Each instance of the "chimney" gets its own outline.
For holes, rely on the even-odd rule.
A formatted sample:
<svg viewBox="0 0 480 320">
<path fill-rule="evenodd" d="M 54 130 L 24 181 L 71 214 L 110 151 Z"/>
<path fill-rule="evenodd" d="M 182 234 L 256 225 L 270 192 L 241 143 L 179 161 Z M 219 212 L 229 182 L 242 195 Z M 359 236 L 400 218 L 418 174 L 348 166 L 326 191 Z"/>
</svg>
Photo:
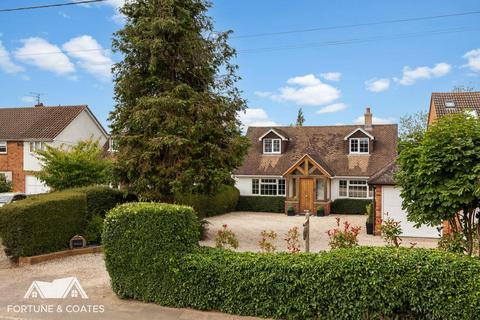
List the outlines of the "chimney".
<svg viewBox="0 0 480 320">
<path fill-rule="evenodd" d="M 364 126 L 366 130 L 371 130 L 372 128 L 372 120 L 373 116 L 371 112 L 370 107 L 366 107 L 366 110 L 364 116 Z"/>
<path fill-rule="evenodd" d="M 39 102 L 37 104 L 36 103 L 34 107 L 37 107 L 35 108 L 40 107 L 44 107 L 43 103 Z"/>
</svg>

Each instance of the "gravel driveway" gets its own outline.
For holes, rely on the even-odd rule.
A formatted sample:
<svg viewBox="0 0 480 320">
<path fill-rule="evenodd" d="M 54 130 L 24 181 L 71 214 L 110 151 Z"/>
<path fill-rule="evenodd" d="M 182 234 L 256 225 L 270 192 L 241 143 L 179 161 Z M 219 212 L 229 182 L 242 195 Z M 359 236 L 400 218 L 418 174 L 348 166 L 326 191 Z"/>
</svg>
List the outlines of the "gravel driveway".
<svg viewBox="0 0 480 320">
<path fill-rule="evenodd" d="M 298 226 L 302 238 L 304 216 L 287 216 L 283 214 L 273 213 L 243 212 L 234 212 L 206 219 L 210 222 L 207 240 L 200 243 L 204 245 L 214 246 L 215 233 L 225 224 L 236 233 L 239 243 L 238 251 L 259 251 L 258 241 L 261 239 L 260 234 L 263 230 L 274 230 L 277 234 L 277 239 L 275 243 L 278 251 L 286 251 L 285 235 L 290 228 Z M 362 227 L 359 237 L 359 244 L 366 246 L 383 246 L 386 244 L 380 236 L 367 235 L 365 228 L 366 216 L 360 215 L 331 215 L 324 217 L 311 217 L 310 222 L 310 248 L 311 252 L 317 252 L 321 250 L 328 250 L 329 238 L 326 231 L 335 227 L 337 217 L 341 219 L 341 223 L 348 221 L 353 226 L 358 226 Z M 416 247 L 433 248 L 437 246 L 437 240 L 425 238 L 409 238 L 405 237 L 402 244 L 409 247 L 412 242 L 417 243 Z M 304 249 L 304 243 L 302 239 L 302 249 Z"/>
</svg>

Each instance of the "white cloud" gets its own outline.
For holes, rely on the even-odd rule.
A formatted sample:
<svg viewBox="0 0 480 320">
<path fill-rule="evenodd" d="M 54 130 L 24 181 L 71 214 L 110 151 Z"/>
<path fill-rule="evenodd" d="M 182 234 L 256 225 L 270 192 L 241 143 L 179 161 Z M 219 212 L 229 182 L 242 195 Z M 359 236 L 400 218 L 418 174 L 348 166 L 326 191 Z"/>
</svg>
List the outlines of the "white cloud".
<svg viewBox="0 0 480 320">
<path fill-rule="evenodd" d="M 433 68 L 425 66 L 412 69 L 408 66 L 403 67 L 403 74 L 401 79 L 393 78 L 402 85 L 412 85 L 419 79 L 427 79 L 445 76 L 445 75 L 449 73 L 451 69 L 451 65 L 443 62 L 436 64 Z"/>
<path fill-rule="evenodd" d="M 383 118 L 376 117 L 373 117 L 372 121 L 374 125 L 375 124 L 390 124 L 395 123 L 395 118 L 391 117 Z M 364 124 L 364 116 L 358 116 L 354 121 L 355 124 Z"/>
<path fill-rule="evenodd" d="M 330 81 L 340 81 L 341 75 L 341 73 L 339 72 L 328 72 L 326 73 L 321 73 L 320 76 L 324 79 Z"/>
<path fill-rule="evenodd" d="M 59 75 L 70 75 L 75 72 L 75 68 L 66 55 L 61 51 L 59 47 L 50 43 L 43 38 L 35 37 L 22 40 L 24 46 L 16 50 L 14 54 L 16 59 L 25 63 L 33 65 L 41 69 L 53 72 Z"/>
<path fill-rule="evenodd" d="M 0 42 L 0 69 L 7 73 L 8 73 L 12 74 L 24 71 L 23 67 L 16 64 L 11 60 L 9 52 L 7 51 L 3 45 L 1 39 Z"/>
<path fill-rule="evenodd" d="M 298 105 L 307 105 L 316 106 L 330 103 L 339 98 L 341 94 L 338 89 L 328 84 L 323 83 L 316 77 L 312 74 L 308 74 L 308 75 L 291 78 L 286 82 L 290 85 L 280 88 L 278 93 L 271 96 L 272 99 L 279 101 L 287 101 L 296 103 Z"/>
<path fill-rule="evenodd" d="M 328 105 L 324 107 L 317 111 L 315 112 L 318 114 L 332 113 L 337 112 L 343 110 L 347 108 L 347 105 L 343 103 L 338 103 L 334 104 Z"/>
<path fill-rule="evenodd" d="M 63 45 L 63 50 L 71 57 L 76 59 L 79 66 L 81 67 L 91 74 L 101 79 L 110 79 L 111 75 L 111 67 L 113 62 L 107 53 L 95 39 L 88 35 L 84 35 L 72 39 Z"/>
<path fill-rule="evenodd" d="M 466 59 L 468 59 L 468 63 L 465 66 L 469 68 L 473 71 L 476 72 L 480 72 L 480 48 L 476 49 L 475 49 L 468 52 L 463 56 Z"/>
<path fill-rule="evenodd" d="M 386 78 L 382 78 L 378 79 L 377 78 L 373 78 L 365 82 L 365 86 L 368 91 L 375 92 L 381 92 L 389 89 L 390 84 L 390 80 Z"/>
<path fill-rule="evenodd" d="M 265 110 L 260 108 L 248 108 L 244 112 L 240 112 L 238 116 L 240 120 L 245 127 L 256 126 L 264 127 L 273 126 L 278 126 L 278 124 L 271 120 L 270 120 Z"/>
<path fill-rule="evenodd" d="M 254 94 L 260 97 L 269 97 L 273 95 L 273 93 L 272 92 L 264 91 L 255 91 Z"/>
</svg>

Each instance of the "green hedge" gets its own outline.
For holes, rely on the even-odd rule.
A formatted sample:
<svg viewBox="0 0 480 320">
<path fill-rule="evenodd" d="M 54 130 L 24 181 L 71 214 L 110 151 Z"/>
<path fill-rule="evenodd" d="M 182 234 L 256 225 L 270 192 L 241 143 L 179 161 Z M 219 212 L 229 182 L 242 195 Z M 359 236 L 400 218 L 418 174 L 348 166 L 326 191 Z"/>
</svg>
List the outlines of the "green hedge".
<svg viewBox="0 0 480 320">
<path fill-rule="evenodd" d="M 76 234 L 84 235 L 93 243 L 98 243 L 101 233 L 101 222 L 107 211 L 126 200 L 120 191 L 106 187 L 85 187 L 29 197 L 24 200 L 12 203 L 0 208 L 0 235 L 7 255 L 15 259 L 21 256 L 30 256 L 52 252 L 69 248 L 69 240 Z"/>
<path fill-rule="evenodd" d="M 197 220 L 192 210 L 187 207 L 158 204 L 128 204 L 113 209 L 107 216 L 103 236 L 105 247 L 106 266 L 111 278 L 113 290 L 122 298 L 131 298 L 173 307 L 186 307 L 204 310 L 216 310 L 233 314 L 288 319 L 478 319 L 480 307 L 480 260 L 466 256 L 426 249 L 360 247 L 353 249 L 341 249 L 315 254 L 288 254 L 238 253 L 221 249 L 199 248 L 196 241 L 198 234 Z"/>
<path fill-rule="evenodd" d="M 236 209 L 238 211 L 268 212 L 279 213 L 283 213 L 285 209 L 284 210 L 285 201 L 285 197 L 277 196 L 240 196 Z"/>
<path fill-rule="evenodd" d="M 186 205 L 193 207 L 200 217 L 209 217 L 229 212 L 234 211 L 239 198 L 239 191 L 235 187 L 226 185 L 221 187 L 217 193 L 213 195 L 194 194 L 182 195 L 179 194 L 175 195 L 175 202 L 179 204 Z"/>
<path fill-rule="evenodd" d="M 365 214 L 366 210 L 366 205 L 373 202 L 371 200 L 355 199 L 337 199 L 332 202 L 331 209 L 331 213 L 336 214 Z"/>
</svg>

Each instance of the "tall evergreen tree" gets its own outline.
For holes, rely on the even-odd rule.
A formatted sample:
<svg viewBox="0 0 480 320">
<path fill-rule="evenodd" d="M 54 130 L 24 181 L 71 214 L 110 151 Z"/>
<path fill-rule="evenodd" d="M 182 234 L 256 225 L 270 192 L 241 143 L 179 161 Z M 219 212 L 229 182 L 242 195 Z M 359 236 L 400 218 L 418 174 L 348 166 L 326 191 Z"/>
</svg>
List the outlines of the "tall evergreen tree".
<svg viewBox="0 0 480 320">
<path fill-rule="evenodd" d="M 299 108 L 297 115 L 296 126 L 303 126 L 304 120 L 305 122 L 305 119 L 302 108 Z"/>
<path fill-rule="evenodd" d="M 231 172 L 241 164 L 248 147 L 248 142 L 241 134 L 237 113 L 245 108 L 245 103 L 235 85 L 238 78 L 235 73 L 237 66 L 231 62 L 236 51 L 227 44 L 229 32 L 215 32 L 212 20 L 206 13 L 211 4 L 204 0 L 134 0 L 126 2 L 121 11 L 126 17 L 125 27 L 114 35 L 113 48 L 123 55 L 123 61 L 114 65 L 116 108 L 111 114 L 112 132 L 118 141 L 117 168 L 118 178 L 145 197 L 167 198 L 176 192 L 201 193 L 213 193 L 221 184 L 232 183 Z"/>
</svg>

